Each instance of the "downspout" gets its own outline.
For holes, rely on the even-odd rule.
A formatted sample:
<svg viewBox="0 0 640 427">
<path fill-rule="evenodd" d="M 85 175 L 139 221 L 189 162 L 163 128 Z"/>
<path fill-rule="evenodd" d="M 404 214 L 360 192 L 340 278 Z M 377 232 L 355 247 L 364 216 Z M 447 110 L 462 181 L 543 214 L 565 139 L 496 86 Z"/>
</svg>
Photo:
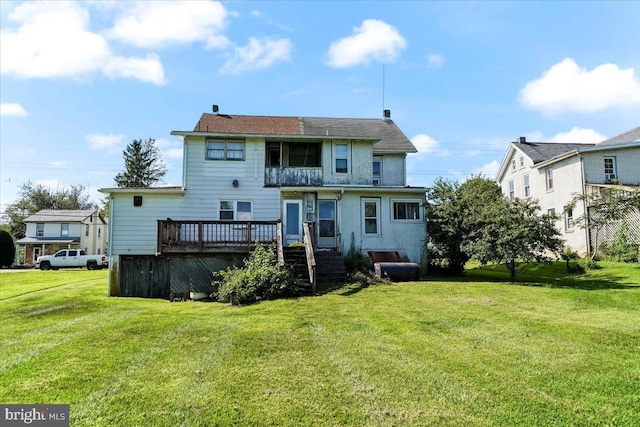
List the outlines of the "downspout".
<svg viewBox="0 0 640 427">
<path fill-rule="evenodd" d="M 117 296 L 118 282 L 117 284 L 118 277 L 117 273 L 113 275 L 112 270 L 115 268 L 119 268 L 118 266 L 119 262 L 114 266 L 112 251 L 113 253 L 113 246 L 112 242 L 113 238 L 113 228 L 114 204 L 114 200 L 111 193 L 109 195 L 109 213 L 108 236 L 107 244 L 108 246 L 108 256 L 109 266 L 108 270 L 109 274 L 108 279 L 108 296 Z M 117 283 L 112 283 L 113 280 Z"/>
<path fill-rule="evenodd" d="M 582 156 L 578 153 L 580 157 L 581 177 L 582 197 L 583 207 L 583 211 L 585 219 L 585 231 L 586 229 L 585 238 L 585 242 L 587 250 L 587 254 L 591 254 L 591 241 L 590 237 L 591 231 L 589 223 L 589 219 L 587 202 L 586 197 L 586 186 L 584 170 L 584 160 Z"/>
</svg>

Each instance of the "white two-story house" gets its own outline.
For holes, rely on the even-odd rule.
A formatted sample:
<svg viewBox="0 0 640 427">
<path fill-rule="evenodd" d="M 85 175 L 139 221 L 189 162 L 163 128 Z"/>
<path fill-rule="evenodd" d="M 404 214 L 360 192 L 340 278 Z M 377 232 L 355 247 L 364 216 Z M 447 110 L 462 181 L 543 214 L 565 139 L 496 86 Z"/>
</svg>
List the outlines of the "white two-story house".
<svg viewBox="0 0 640 427">
<path fill-rule="evenodd" d="M 638 127 L 596 144 L 575 144 L 540 142 L 528 142 L 523 136 L 516 142 L 510 143 L 496 176 L 496 180 L 501 186 L 503 194 L 510 198 L 532 198 L 538 200 L 543 213 L 555 213 L 560 216 L 557 226 L 568 246 L 583 255 L 591 251 L 595 238 L 587 227 L 582 226 L 575 220 L 584 214 L 588 208 L 586 201 L 576 204 L 572 209 L 564 210 L 575 196 L 601 192 L 601 189 L 618 186 L 631 191 L 640 185 L 640 127 Z M 640 229 L 640 225 L 632 224 L 632 229 Z M 607 236 L 600 236 L 599 241 L 607 240 Z"/>
<path fill-rule="evenodd" d="M 106 254 L 108 229 L 107 222 L 97 210 L 42 210 L 24 219 L 26 228 L 25 237 L 16 242 L 20 251 L 24 250 L 24 265 L 34 265 L 38 256 L 51 254 L 61 249 L 72 248 L 77 248 L 84 251 L 88 254 Z"/>
<path fill-rule="evenodd" d="M 294 242 L 305 242 L 306 234 L 316 253 L 331 252 L 345 254 L 352 244 L 364 252 L 376 250 L 397 251 L 405 260 L 423 264 L 426 256 L 424 243 L 426 231 L 424 208 L 425 188 L 406 186 L 406 155 L 417 150 L 392 120 L 258 116 L 203 114 L 193 130 L 171 132 L 183 140 L 183 181 L 180 187 L 100 189 L 110 198 L 110 295 L 160 296 L 177 281 L 176 270 L 192 271 L 194 267 L 182 267 L 185 258 L 191 258 L 191 264 L 212 266 L 225 256 L 246 250 L 246 242 L 277 240 L 285 247 Z M 157 289 L 140 291 L 132 281 L 140 277 L 139 270 L 150 270 L 153 264 L 159 277 L 151 278 Z M 210 267 L 202 270 L 210 282 Z M 190 283 L 201 279 L 193 277 Z"/>
</svg>

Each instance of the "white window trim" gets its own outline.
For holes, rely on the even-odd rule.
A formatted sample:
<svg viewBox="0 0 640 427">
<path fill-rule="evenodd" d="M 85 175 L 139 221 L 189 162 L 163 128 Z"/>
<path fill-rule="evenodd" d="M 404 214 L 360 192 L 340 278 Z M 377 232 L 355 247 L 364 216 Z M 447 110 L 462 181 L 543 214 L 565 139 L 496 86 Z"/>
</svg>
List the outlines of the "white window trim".
<svg viewBox="0 0 640 427">
<path fill-rule="evenodd" d="M 422 200 L 418 199 L 405 198 L 399 199 L 392 198 L 390 201 L 390 217 L 392 222 L 403 223 L 419 223 L 423 221 L 422 204 Z M 395 203 L 417 203 L 418 207 L 419 219 L 395 219 Z"/>
<path fill-rule="evenodd" d="M 511 160 L 511 170 L 514 171 L 517 169 L 516 166 L 516 160 L 514 156 Z"/>
<path fill-rule="evenodd" d="M 383 156 L 373 156 L 373 160 L 372 164 L 378 161 L 380 166 L 378 171 L 380 171 L 379 176 L 373 175 L 373 179 L 374 185 L 378 185 L 382 185 L 383 179 Z M 375 184 L 375 179 L 379 179 L 379 184 Z"/>
<path fill-rule="evenodd" d="M 524 198 L 530 198 L 531 196 L 531 182 L 530 175 L 531 174 L 527 173 L 523 175 L 523 192 Z M 529 194 L 527 194 L 527 187 L 529 190 Z M 527 180 L 529 181 L 527 186 Z"/>
<path fill-rule="evenodd" d="M 218 208 L 218 219 L 221 221 L 249 221 L 253 220 L 254 203 L 253 200 L 245 200 L 241 199 L 237 200 L 227 199 L 220 199 L 217 204 Z M 250 203 L 250 218 L 247 220 L 238 220 L 238 203 L 243 203 L 241 202 Z M 220 215 L 222 211 L 220 208 L 222 202 L 231 202 L 233 209 L 233 219 L 220 219 Z M 225 212 L 230 210 L 224 210 Z"/>
<path fill-rule="evenodd" d="M 508 181 L 508 188 L 509 200 L 514 200 L 515 198 L 515 184 L 513 179 L 509 180 Z"/>
<path fill-rule="evenodd" d="M 550 192 L 554 190 L 554 182 L 553 169 L 549 168 L 545 170 L 545 178 L 546 188 L 547 192 Z M 551 185 L 548 184 L 551 182 Z"/>
<path fill-rule="evenodd" d="M 521 169 L 524 168 L 525 164 L 524 155 L 520 155 L 519 160 L 520 167 Z"/>
<path fill-rule="evenodd" d="M 568 232 L 572 232 L 574 227 L 574 216 L 573 209 L 570 209 L 565 212 L 564 219 L 565 231 Z"/>
<path fill-rule="evenodd" d="M 341 175 L 345 176 L 350 174 L 351 168 L 350 153 L 351 155 L 351 144 L 346 142 L 333 143 L 332 164 L 332 170 L 335 175 Z M 346 146 L 347 151 L 346 155 L 347 167 L 347 172 L 338 172 L 336 166 L 336 160 L 338 159 L 337 154 L 337 146 Z"/>
<path fill-rule="evenodd" d="M 361 200 L 361 233 L 363 237 L 381 237 L 381 198 L 366 198 L 362 197 Z M 376 217 L 376 224 L 377 228 L 376 233 L 366 233 L 365 216 L 365 203 L 375 203 L 377 216 Z"/>
<path fill-rule="evenodd" d="M 605 156 L 603 160 L 604 172 L 605 176 L 605 180 L 608 181 L 615 179 L 617 179 L 618 176 L 617 171 L 617 160 L 615 156 Z M 611 173 L 607 173 L 606 163 L 608 159 L 612 161 L 612 171 Z"/>
</svg>

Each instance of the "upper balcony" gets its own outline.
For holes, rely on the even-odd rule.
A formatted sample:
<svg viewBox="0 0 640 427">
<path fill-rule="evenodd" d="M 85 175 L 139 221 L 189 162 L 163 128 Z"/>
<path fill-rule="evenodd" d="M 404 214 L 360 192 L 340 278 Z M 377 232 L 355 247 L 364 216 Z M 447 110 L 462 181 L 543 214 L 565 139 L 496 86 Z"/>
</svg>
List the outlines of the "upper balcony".
<svg viewBox="0 0 640 427">
<path fill-rule="evenodd" d="M 322 186 L 323 182 L 323 173 L 321 167 L 312 167 L 308 168 L 300 167 L 265 167 L 265 186 Z"/>
</svg>

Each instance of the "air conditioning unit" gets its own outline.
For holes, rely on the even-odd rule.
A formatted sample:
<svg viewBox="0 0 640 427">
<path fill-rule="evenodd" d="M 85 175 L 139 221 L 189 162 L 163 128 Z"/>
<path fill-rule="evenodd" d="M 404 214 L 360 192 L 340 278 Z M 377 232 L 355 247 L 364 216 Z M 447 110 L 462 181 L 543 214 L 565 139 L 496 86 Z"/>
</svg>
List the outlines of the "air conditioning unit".
<svg viewBox="0 0 640 427">
<path fill-rule="evenodd" d="M 614 173 L 605 173 L 605 180 L 608 181 L 615 180 L 616 178 L 616 174 Z"/>
<path fill-rule="evenodd" d="M 380 180 L 381 182 L 380 178 L 374 178 L 373 181 L 373 185 L 375 186 L 379 186 L 381 184 Z"/>
</svg>

